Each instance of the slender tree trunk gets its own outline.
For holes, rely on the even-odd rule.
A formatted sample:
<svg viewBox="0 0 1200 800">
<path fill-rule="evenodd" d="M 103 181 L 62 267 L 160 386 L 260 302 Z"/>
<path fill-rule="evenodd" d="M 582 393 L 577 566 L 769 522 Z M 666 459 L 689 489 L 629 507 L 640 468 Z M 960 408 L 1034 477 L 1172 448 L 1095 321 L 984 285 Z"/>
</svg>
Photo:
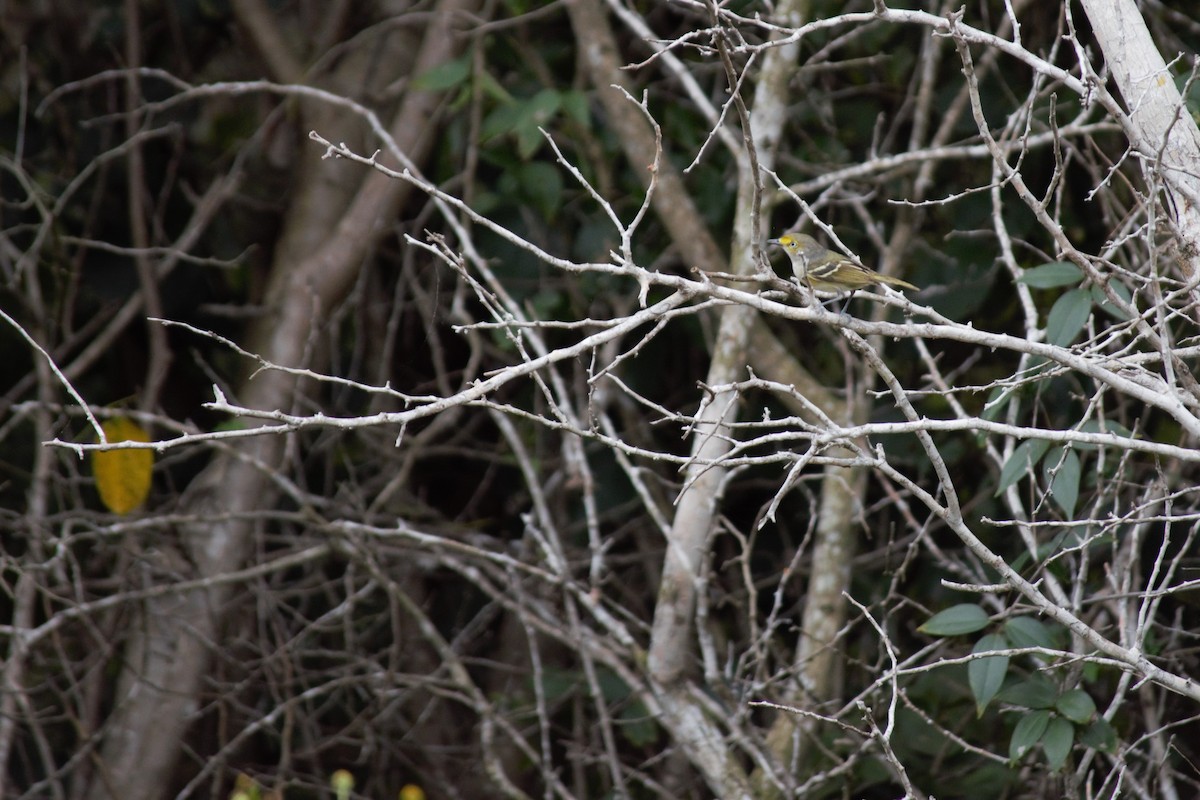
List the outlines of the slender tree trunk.
<svg viewBox="0 0 1200 800">
<path fill-rule="evenodd" d="M 100 778 L 90 790 L 92 799 L 151 800 L 167 792 L 188 726 L 202 704 L 203 682 L 213 647 L 218 649 L 233 587 L 214 583 L 210 588 L 147 600 L 134 624 L 102 753 Z M 250 334 L 248 349 L 277 364 L 304 364 L 313 332 L 344 296 L 370 248 L 390 231 L 388 225 L 409 192 L 409 185 L 372 172 L 365 173 L 352 202 L 320 246 L 302 261 L 282 254 L 273 265 L 266 301 L 268 311 Z M 148 561 L 165 574 L 194 574 L 214 579 L 243 565 L 252 551 L 256 524 L 247 517 L 274 502 L 273 473 L 283 456 L 288 440 L 275 435 L 250 439 L 236 452 L 220 452 L 187 490 L 182 511 L 205 521 L 182 527 L 179 547 L 163 541 Z M 406 96 L 391 125 L 392 136 L 413 161 L 420 162 L 430 147 L 438 97 L 414 91 Z M 442 0 L 431 16 L 413 74 L 418 74 L 457 55 L 464 41 L 451 33 L 462 12 L 475 10 L 475 0 Z M 297 380 L 282 372 L 261 372 L 239 389 L 238 398 L 248 406 L 269 410 L 290 408 L 297 395 Z M 320 154 L 302 151 L 302 157 L 318 158 Z"/>
</svg>

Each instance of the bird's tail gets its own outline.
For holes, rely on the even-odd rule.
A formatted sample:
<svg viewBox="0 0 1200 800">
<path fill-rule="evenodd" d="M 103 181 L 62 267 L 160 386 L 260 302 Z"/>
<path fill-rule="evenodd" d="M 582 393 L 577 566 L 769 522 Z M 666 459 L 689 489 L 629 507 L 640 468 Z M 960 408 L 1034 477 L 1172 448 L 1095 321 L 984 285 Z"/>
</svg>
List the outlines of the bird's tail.
<svg viewBox="0 0 1200 800">
<path fill-rule="evenodd" d="M 918 287 L 908 282 L 896 277 L 882 275 L 878 275 L 878 280 L 881 282 L 898 289 L 918 290 Z"/>
</svg>

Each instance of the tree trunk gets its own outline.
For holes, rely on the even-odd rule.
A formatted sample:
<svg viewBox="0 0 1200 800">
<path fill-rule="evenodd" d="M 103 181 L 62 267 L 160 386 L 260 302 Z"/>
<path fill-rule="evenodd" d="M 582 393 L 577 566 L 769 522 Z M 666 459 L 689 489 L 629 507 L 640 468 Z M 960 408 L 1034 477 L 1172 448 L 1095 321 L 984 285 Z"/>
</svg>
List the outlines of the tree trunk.
<svg viewBox="0 0 1200 800">
<path fill-rule="evenodd" d="M 182 527 L 180 547 L 163 542 L 148 560 L 172 576 L 191 571 L 198 577 L 215 579 L 209 588 L 147 600 L 133 625 L 117 694 L 117 704 L 106 732 L 99 780 L 91 789 L 92 800 L 153 800 L 169 789 L 185 733 L 202 702 L 204 678 L 212 648 L 219 648 L 233 587 L 215 581 L 244 564 L 252 551 L 257 524 L 249 519 L 251 513 L 270 506 L 275 495 L 272 477 L 288 443 L 285 437 L 267 436 L 248 440 L 237 452 L 221 451 L 188 489 L 181 511 L 202 521 Z M 409 185 L 372 172 L 364 173 L 352 203 L 315 251 L 299 262 L 289 255 L 294 248 L 281 248 L 273 265 L 266 300 L 268 310 L 252 331 L 247 348 L 274 363 L 291 366 L 303 365 L 313 332 L 344 296 L 369 249 L 389 232 L 389 223 L 410 191 Z M 395 116 L 390 130 L 400 149 L 419 164 L 431 145 L 437 95 L 410 91 Z M 442 0 L 432 14 L 413 73 L 418 74 L 457 55 L 464 42 L 451 34 L 459 13 L 475 10 L 475 0 Z M 246 381 L 237 395 L 248 407 L 288 410 L 298 395 L 297 379 L 283 372 L 265 371 Z M 304 158 L 318 158 L 320 154 L 301 150 Z M 314 180 L 311 191 L 327 189 Z M 308 198 L 298 197 L 293 205 L 304 205 Z"/>
</svg>

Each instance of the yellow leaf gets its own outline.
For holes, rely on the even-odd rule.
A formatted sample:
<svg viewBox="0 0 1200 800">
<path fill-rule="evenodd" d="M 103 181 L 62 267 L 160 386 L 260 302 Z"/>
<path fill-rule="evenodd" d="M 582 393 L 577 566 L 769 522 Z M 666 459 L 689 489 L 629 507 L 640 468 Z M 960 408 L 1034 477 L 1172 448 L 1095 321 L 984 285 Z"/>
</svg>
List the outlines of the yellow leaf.
<svg viewBox="0 0 1200 800">
<path fill-rule="evenodd" d="M 124 449 L 108 451 L 92 451 L 92 465 L 98 491 L 105 506 L 114 513 L 122 515 L 127 514 L 142 504 L 149 493 L 154 456 L 150 449 Z M 149 443 L 150 439 L 146 431 L 131 420 L 124 418 L 113 418 L 102 423 L 102 427 L 109 442 L 133 441 Z"/>
<path fill-rule="evenodd" d="M 345 769 L 339 769 L 332 774 L 331 779 L 331 785 L 335 792 L 339 800 L 346 800 L 354 786 L 355 782 L 352 773 Z"/>
<path fill-rule="evenodd" d="M 399 791 L 399 800 L 425 800 L 426 796 L 422 788 L 414 784 L 407 784 Z"/>
</svg>

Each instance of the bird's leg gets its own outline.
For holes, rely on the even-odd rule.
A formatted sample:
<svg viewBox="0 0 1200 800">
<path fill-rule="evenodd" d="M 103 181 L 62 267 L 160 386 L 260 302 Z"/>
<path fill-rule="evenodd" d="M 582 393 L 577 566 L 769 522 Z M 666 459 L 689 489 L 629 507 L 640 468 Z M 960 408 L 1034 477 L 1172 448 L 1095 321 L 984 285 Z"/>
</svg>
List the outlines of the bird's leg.
<svg viewBox="0 0 1200 800">
<path fill-rule="evenodd" d="M 809 307 L 814 307 L 819 305 L 823 305 L 823 301 L 816 295 L 816 291 L 809 280 L 805 277 L 803 278 L 797 277 L 796 280 L 800 287 L 806 294 L 806 301 Z"/>
</svg>

